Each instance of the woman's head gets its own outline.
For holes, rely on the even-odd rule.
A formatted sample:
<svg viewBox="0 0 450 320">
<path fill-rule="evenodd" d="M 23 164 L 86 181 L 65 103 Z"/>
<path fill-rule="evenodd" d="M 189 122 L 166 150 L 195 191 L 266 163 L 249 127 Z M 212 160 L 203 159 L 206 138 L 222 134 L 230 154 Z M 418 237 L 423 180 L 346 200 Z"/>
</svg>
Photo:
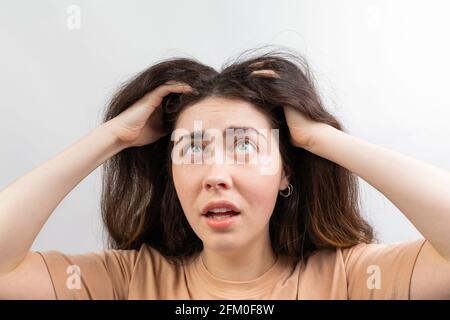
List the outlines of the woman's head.
<svg viewBox="0 0 450 320">
<path fill-rule="evenodd" d="M 272 135 L 272 119 L 248 101 L 218 97 L 208 97 L 186 108 L 179 114 L 175 127 L 175 132 L 187 133 L 203 131 L 207 134 L 196 139 L 194 135 L 175 139 L 172 154 L 171 174 L 176 193 L 184 213 L 190 225 L 203 244 L 213 250 L 220 251 L 238 250 L 250 244 L 269 245 L 269 222 L 277 199 L 278 191 L 286 188 L 289 182 L 281 165 L 281 158 L 276 139 L 278 135 Z M 231 201 L 239 210 L 239 214 L 234 216 L 233 223 L 225 228 L 218 229 L 210 226 L 203 210 L 210 202 Z M 174 157 L 179 157 L 178 161 L 174 161 Z"/>
<path fill-rule="evenodd" d="M 302 258 L 319 248 L 345 247 L 373 240 L 372 229 L 359 214 L 357 179 L 352 173 L 334 163 L 292 145 L 282 106 L 293 107 L 315 120 L 342 130 L 342 126 L 323 106 L 306 63 L 298 54 L 281 49 L 235 61 L 218 71 L 192 59 L 180 58 L 163 61 L 142 72 L 123 86 L 113 98 L 103 120 L 108 121 L 130 106 L 149 91 L 170 80 L 185 82 L 197 90 L 196 94 L 170 94 L 162 100 L 161 118 L 168 135 L 149 145 L 125 149 L 105 162 L 102 199 L 102 215 L 109 234 L 110 245 L 114 248 L 125 249 L 137 248 L 144 242 L 176 261 L 180 261 L 201 251 L 205 245 L 214 250 L 230 250 L 243 248 L 253 241 L 267 241 L 276 253 Z M 241 211 L 234 224 L 225 230 L 214 230 L 207 225 L 201 210 L 211 200 L 228 200 L 238 206 Z M 287 199 L 278 194 L 290 183 L 294 191 Z M 203 130 L 206 134 L 197 141 L 196 135 L 189 139 L 191 132 Z M 200 159 L 202 163 L 184 163 L 179 159 Z M 255 128 L 244 130 L 225 131 L 235 127 Z M 187 133 L 187 137 L 181 139 L 174 132 Z M 209 132 L 215 132 L 212 139 L 207 139 Z M 263 70 L 270 70 L 278 76 L 269 74 Z"/>
</svg>

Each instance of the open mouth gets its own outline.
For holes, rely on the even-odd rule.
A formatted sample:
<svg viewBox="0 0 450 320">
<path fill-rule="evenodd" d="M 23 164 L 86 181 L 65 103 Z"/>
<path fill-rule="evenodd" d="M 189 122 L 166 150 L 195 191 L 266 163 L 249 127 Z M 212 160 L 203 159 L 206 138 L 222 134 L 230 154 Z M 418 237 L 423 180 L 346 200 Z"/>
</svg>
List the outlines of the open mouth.
<svg viewBox="0 0 450 320">
<path fill-rule="evenodd" d="M 217 220 L 221 220 L 237 215 L 241 213 L 232 210 L 228 210 L 228 211 L 217 212 L 209 211 L 205 214 L 207 218 L 209 218 Z"/>
</svg>

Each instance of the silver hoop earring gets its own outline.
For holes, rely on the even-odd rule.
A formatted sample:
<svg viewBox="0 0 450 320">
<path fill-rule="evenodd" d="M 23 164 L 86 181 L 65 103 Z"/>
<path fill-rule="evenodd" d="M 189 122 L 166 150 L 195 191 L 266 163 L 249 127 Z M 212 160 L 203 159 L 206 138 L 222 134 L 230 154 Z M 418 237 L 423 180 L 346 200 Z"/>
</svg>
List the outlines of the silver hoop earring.
<svg viewBox="0 0 450 320">
<path fill-rule="evenodd" d="M 282 191 L 279 191 L 279 194 L 284 197 L 286 198 L 290 196 L 293 192 L 293 187 L 291 183 L 289 183 L 288 188 L 288 193 L 286 194 L 282 193 Z"/>
</svg>

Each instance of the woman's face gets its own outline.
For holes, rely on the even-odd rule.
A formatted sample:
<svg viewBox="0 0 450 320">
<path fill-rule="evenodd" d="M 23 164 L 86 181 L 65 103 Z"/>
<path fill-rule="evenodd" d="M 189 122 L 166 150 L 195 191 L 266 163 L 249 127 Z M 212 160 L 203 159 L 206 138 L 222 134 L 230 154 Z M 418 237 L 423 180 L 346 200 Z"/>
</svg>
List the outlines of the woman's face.
<svg viewBox="0 0 450 320">
<path fill-rule="evenodd" d="M 258 241 L 266 241 L 269 236 L 269 220 L 273 211 L 279 190 L 286 189 L 288 182 L 283 172 L 280 153 L 278 147 L 278 135 L 272 129 L 268 117 L 249 102 L 214 97 L 210 97 L 184 109 L 178 119 L 174 130 L 180 133 L 171 137 L 175 144 L 172 154 L 172 169 L 175 188 L 186 217 L 193 230 L 202 241 L 204 246 L 214 250 L 223 251 L 235 250 Z M 239 214 L 232 217 L 230 223 L 214 219 L 215 227 L 210 224 L 210 219 L 201 212 L 209 202 L 223 200 L 230 201 L 240 210 Z M 202 131 L 207 132 L 205 136 L 179 138 L 194 131 Z M 251 127 L 262 133 L 259 134 L 251 129 L 236 130 L 237 127 Z M 231 127 L 236 129 L 229 129 L 228 133 L 224 130 Z"/>
</svg>

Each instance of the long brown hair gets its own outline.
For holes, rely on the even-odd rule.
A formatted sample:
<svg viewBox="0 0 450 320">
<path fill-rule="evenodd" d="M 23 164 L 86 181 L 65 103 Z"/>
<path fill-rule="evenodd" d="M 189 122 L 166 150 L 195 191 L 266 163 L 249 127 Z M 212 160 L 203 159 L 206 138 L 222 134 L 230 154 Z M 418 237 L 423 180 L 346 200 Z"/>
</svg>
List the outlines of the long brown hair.
<svg viewBox="0 0 450 320">
<path fill-rule="evenodd" d="M 140 73 L 123 85 L 113 97 L 105 113 L 104 122 L 112 119 L 150 91 L 170 80 L 185 82 L 197 90 L 197 94 L 170 94 L 162 100 L 163 122 L 168 134 L 147 146 L 127 148 L 106 161 L 103 167 L 102 217 L 108 232 L 108 246 L 115 249 L 137 249 L 144 243 L 156 249 L 172 262 L 180 262 L 199 253 L 203 247 L 202 242 L 190 226 L 181 207 L 173 182 L 171 168 L 171 152 L 173 145 L 170 136 L 180 112 L 186 107 L 210 96 L 244 100 L 251 103 L 267 115 L 275 128 L 279 128 L 279 147 L 284 167 L 294 188 L 294 193 L 286 198 L 278 196 L 269 225 L 271 244 L 275 253 L 303 259 L 319 248 L 349 247 L 362 242 L 369 243 L 373 241 L 373 229 L 360 215 L 357 178 L 352 172 L 324 158 L 292 145 L 282 106 L 295 108 L 313 120 L 325 123 L 344 131 L 338 120 L 325 109 L 315 87 L 314 79 L 307 61 L 297 52 L 284 48 L 278 48 L 254 55 L 261 49 L 248 50 L 230 63 L 223 65 L 220 72 L 191 58 L 173 58 L 161 61 Z M 270 69 L 279 74 L 278 78 L 254 75 L 253 71 Z"/>
</svg>

